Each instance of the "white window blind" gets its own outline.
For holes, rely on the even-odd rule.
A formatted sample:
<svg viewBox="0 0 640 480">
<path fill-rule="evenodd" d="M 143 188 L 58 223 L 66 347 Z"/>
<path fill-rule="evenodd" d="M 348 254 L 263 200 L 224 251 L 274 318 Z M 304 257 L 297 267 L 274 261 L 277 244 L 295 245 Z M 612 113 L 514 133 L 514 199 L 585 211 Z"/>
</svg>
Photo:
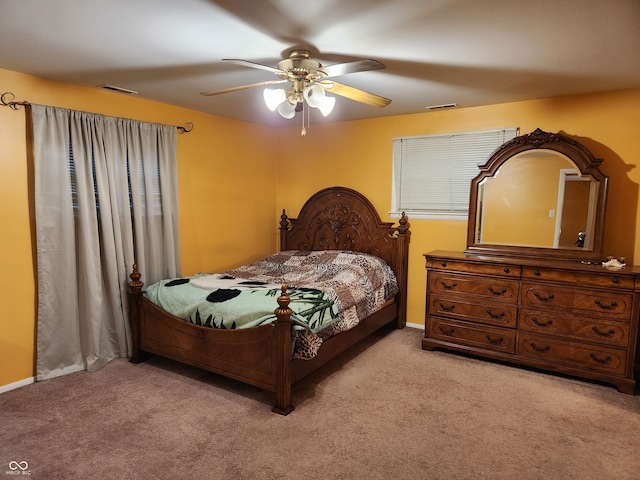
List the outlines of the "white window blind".
<svg viewBox="0 0 640 480">
<path fill-rule="evenodd" d="M 478 165 L 485 163 L 494 151 L 505 142 L 517 136 L 518 127 L 492 130 L 397 138 L 393 139 L 393 184 L 392 213 L 411 212 L 413 217 L 427 216 L 451 218 L 466 218 L 468 211 L 469 196 L 471 180 L 479 173 Z"/>
</svg>

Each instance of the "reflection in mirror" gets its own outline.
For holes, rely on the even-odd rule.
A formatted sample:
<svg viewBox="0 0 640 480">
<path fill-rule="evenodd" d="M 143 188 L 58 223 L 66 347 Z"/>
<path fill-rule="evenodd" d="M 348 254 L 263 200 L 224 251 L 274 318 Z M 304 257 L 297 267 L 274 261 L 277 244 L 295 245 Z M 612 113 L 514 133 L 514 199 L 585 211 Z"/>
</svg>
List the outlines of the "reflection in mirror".
<svg viewBox="0 0 640 480">
<path fill-rule="evenodd" d="M 483 179 L 478 186 L 476 236 L 476 243 L 553 248 L 563 248 L 591 250 L 593 242 L 593 218 L 597 196 L 597 182 L 588 175 L 583 176 L 577 167 L 566 155 L 550 150 L 539 149 L 522 152 L 512 157 L 500 167 L 494 176 Z"/>
</svg>

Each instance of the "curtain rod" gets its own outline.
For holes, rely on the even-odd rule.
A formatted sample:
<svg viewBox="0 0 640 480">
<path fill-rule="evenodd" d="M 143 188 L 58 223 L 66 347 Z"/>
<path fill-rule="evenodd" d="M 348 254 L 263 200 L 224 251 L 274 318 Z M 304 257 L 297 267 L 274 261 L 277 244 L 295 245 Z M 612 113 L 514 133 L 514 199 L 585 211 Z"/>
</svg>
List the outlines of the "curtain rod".
<svg viewBox="0 0 640 480">
<path fill-rule="evenodd" d="M 0 97 L 0 104 L 3 106 L 7 106 L 14 110 L 18 110 L 22 107 L 26 107 L 31 105 L 28 101 L 15 101 L 15 95 L 10 92 L 4 92 Z M 176 126 L 175 128 L 181 133 L 188 133 L 192 131 L 195 125 L 191 122 L 187 122 L 184 126 Z"/>
</svg>

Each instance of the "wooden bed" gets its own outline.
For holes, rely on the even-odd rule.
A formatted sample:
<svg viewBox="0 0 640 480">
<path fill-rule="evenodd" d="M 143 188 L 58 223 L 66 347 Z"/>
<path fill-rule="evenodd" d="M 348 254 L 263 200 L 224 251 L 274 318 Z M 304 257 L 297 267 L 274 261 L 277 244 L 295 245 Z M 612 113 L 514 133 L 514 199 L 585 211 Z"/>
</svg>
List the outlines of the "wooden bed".
<svg viewBox="0 0 640 480">
<path fill-rule="evenodd" d="M 297 218 L 288 218 L 284 210 L 280 222 L 280 250 L 347 250 L 372 254 L 385 260 L 395 273 L 400 289 L 394 301 L 362 321 L 354 328 L 325 340 L 314 358 L 307 360 L 291 358 L 292 331 L 291 314 L 285 285 L 274 307 L 277 320 L 269 324 L 251 328 L 231 330 L 213 329 L 192 324 L 170 314 L 155 305 L 143 295 L 143 286 L 135 264 L 129 285 L 130 319 L 133 343 L 132 363 L 144 361 L 149 353 L 169 358 L 256 386 L 275 393 L 274 412 L 286 415 L 292 411 L 291 392 L 293 384 L 381 327 L 393 322 L 398 329 L 406 326 L 406 306 L 409 226 L 404 213 L 397 226 L 390 222 L 383 222 L 368 199 L 354 190 L 343 187 L 332 187 L 319 191 L 306 201 Z"/>
</svg>

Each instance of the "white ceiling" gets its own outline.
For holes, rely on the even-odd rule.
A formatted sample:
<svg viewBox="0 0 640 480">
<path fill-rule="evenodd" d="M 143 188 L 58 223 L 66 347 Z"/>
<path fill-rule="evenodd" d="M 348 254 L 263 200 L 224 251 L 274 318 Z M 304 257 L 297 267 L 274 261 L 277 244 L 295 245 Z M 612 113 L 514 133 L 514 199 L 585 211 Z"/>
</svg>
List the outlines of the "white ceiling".
<svg viewBox="0 0 640 480">
<path fill-rule="evenodd" d="M 200 92 L 277 79 L 272 73 L 223 62 L 221 58 L 241 58 L 275 67 L 292 46 L 306 46 L 324 65 L 369 58 L 385 63 L 385 70 L 348 74 L 337 79 L 342 83 L 392 99 L 392 104 L 380 110 L 339 96 L 333 113 L 326 120 L 314 109 L 310 123 L 349 120 L 423 112 L 426 106 L 453 103 L 464 107 L 574 94 L 640 87 L 640 0 L 295 0 L 0 0 L 0 68 L 12 70 L 86 86 L 114 85 L 139 92 L 139 97 L 231 118 L 275 126 L 293 123 L 266 109 L 259 87 L 212 97 L 200 96 Z"/>
</svg>

